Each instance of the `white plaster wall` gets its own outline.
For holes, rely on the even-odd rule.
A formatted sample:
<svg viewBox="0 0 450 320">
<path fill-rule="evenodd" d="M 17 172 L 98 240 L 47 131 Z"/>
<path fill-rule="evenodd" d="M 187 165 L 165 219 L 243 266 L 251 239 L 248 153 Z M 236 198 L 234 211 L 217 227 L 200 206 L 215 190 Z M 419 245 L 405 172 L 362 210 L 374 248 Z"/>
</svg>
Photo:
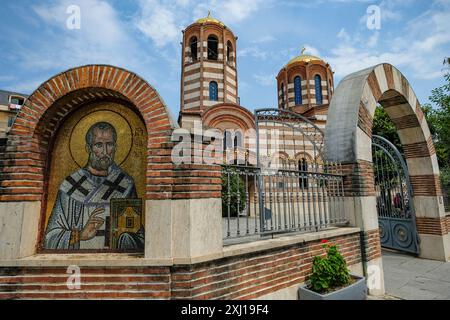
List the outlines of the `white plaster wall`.
<svg viewBox="0 0 450 320">
<path fill-rule="evenodd" d="M 36 247 L 38 239 L 38 231 L 41 207 L 39 201 L 32 202 L 0 202 L 0 260 L 16 259 L 26 257 L 32 255 L 36 252 Z"/>
</svg>

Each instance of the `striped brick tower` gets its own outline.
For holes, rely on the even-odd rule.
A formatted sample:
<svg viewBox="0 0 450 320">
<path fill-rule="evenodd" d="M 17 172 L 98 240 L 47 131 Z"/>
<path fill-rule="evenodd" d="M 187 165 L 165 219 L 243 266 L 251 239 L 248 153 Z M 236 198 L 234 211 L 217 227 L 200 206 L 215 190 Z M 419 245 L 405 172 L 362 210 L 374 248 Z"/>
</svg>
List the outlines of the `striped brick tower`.
<svg viewBox="0 0 450 320">
<path fill-rule="evenodd" d="M 312 55 L 304 54 L 305 49 L 302 49 L 301 55 L 293 58 L 280 70 L 277 76 L 277 87 L 278 105 L 280 109 L 286 109 L 300 113 L 303 113 L 313 107 L 318 107 L 328 105 L 333 94 L 334 83 L 333 72 L 330 65 L 320 58 Z M 296 99 L 295 80 L 299 76 L 301 87 L 301 99 Z M 319 102 L 316 96 L 316 76 L 320 76 L 320 85 L 319 89 L 321 94 L 322 103 Z"/>
<path fill-rule="evenodd" d="M 208 16 L 198 20 L 186 28 L 183 32 L 182 50 L 181 87 L 180 103 L 181 127 L 190 127 L 189 123 L 199 119 L 199 115 L 207 108 L 220 103 L 224 103 L 239 104 L 238 97 L 238 88 L 236 62 L 236 44 L 237 36 L 220 21 L 212 17 L 209 13 Z M 210 94 L 210 87 L 211 83 L 217 84 L 217 98 L 213 100 Z"/>
<path fill-rule="evenodd" d="M 366 270 L 372 265 L 378 265 L 382 271 L 372 160 L 371 144 L 373 119 L 377 103 L 381 104 L 395 124 L 404 149 L 413 191 L 417 225 L 420 241 L 420 257 L 448 261 L 450 257 L 450 237 L 448 227 L 448 220 L 445 216 L 439 179 L 439 168 L 430 132 L 418 100 L 404 75 L 390 64 L 382 64 L 351 74 L 343 79 L 336 90 L 330 105 L 325 138 L 326 154 L 329 160 L 341 161 L 348 173 L 346 184 L 347 209 L 354 214 L 354 224 L 361 228 L 366 252 Z M 380 292 L 382 288 L 372 288 L 372 292 Z"/>
</svg>

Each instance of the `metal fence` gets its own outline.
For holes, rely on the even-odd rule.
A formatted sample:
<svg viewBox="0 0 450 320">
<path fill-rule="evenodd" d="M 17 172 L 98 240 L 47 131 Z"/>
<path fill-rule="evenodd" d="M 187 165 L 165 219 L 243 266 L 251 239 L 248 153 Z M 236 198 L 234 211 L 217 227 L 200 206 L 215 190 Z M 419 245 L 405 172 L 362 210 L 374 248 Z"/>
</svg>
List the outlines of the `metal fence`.
<svg viewBox="0 0 450 320">
<path fill-rule="evenodd" d="M 344 191 L 342 171 L 340 165 L 331 163 L 323 164 L 314 163 L 308 164 L 284 163 L 281 168 L 270 168 L 262 170 L 258 167 L 229 165 L 223 166 L 222 177 L 222 216 L 224 240 L 235 242 L 240 239 L 255 239 L 280 233 L 295 232 L 311 232 L 335 226 L 343 225 L 348 222 L 344 209 Z"/>
<path fill-rule="evenodd" d="M 442 188 L 443 192 L 443 200 L 444 204 L 445 212 L 450 212 L 450 202 L 449 197 L 450 193 L 450 189 L 444 187 Z"/>
</svg>

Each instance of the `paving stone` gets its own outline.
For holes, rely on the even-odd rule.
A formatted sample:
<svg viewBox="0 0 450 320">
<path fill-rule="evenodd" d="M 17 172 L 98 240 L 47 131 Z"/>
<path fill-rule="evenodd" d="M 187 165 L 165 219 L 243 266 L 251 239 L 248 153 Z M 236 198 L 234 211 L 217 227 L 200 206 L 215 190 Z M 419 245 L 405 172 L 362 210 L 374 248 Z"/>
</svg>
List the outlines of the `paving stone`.
<svg viewBox="0 0 450 320">
<path fill-rule="evenodd" d="M 412 256 L 383 251 L 383 265 L 385 281 L 386 294 L 392 296 L 408 300 L 427 300 L 431 299 L 446 300 L 450 300 L 450 263 L 446 263 L 432 260 L 420 259 Z"/>
<path fill-rule="evenodd" d="M 414 286 L 406 285 L 398 289 L 393 290 L 393 291 L 387 294 L 391 295 L 407 300 L 429 300 L 438 298 L 440 295 L 437 293 L 428 291 L 425 289 L 421 289 Z"/>
</svg>

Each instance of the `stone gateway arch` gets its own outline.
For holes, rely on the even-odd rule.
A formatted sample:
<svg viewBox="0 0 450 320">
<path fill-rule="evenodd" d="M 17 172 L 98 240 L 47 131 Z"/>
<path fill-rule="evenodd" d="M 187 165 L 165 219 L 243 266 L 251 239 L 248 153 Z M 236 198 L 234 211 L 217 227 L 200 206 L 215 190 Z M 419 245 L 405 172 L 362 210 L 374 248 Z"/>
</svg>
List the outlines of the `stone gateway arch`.
<svg viewBox="0 0 450 320">
<path fill-rule="evenodd" d="M 372 244 L 379 239 L 378 223 L 372 159 L 372 125 L 377 104 L 381 105 L 395 125 L 403 147 L 413 192 L 413 201 L 416 213 L 416 223 L 420 241 L 420 257 L 445 261 L 450 260 L 450 237 L 442 199 L 437 158 L 429 128 L 416 95 L 404 75 L 392 65 L 385 63 L 356 72 L 345 77 L 338 86 L 331 101 L 325 135 L 325 151 L 327 160 L 342 162 L 348 176 L 345 180 L 347 210 L 353 213 L 354 224 L 361 228 L 367 246 L 366 261 L 368 265 L 378 265 L 381 269 L 381 258 L 379 252 Z"/>
</svg>

